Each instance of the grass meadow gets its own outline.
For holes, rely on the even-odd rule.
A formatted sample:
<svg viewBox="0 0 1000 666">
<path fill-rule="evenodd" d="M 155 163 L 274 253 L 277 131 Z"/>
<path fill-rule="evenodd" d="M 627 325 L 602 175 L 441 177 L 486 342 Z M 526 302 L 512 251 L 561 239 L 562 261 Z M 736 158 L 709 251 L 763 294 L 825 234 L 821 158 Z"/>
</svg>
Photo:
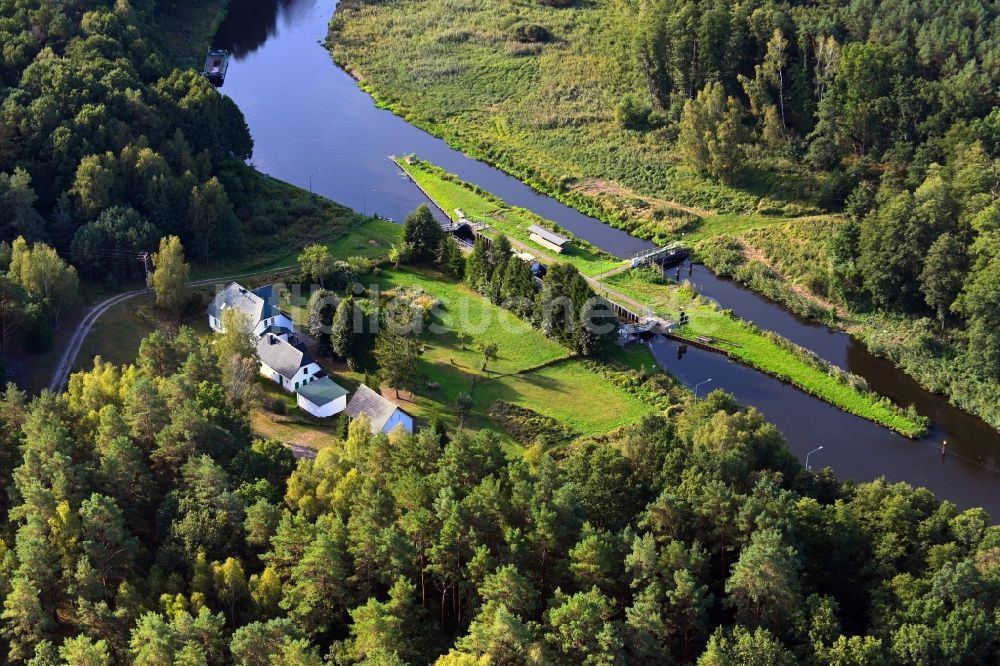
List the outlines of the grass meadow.
<svg viewBox="0 0 1000 666">
<path fill-rule="evenodd" d="M 473 0 L 389 0 L 377 3 L 342 0 L 334 17 L 330 42 L 334 58 L 360 81 L 379 103 L 473 155 L 487 160 L 540 189 L 577 205 L 581 196 L 597 201 L 651 198 L 711 211 L 788 216 L 815 213 L 823 176 L 802 173 L 777 159 L 751 169 L 732 187 L 712 183 L 679 164 L 672 127 L 640 132 L 622 128 L 613 115 L 625 93 L 644 100 L 649 96 L 634 53 L 637 4 L 605 0 L 576 4 L 571 12 L 533 2 L 496 3 Z M 552 36 L 546 43 L 524 43 L 515 38 L 517 28 L 526 25 L 543 26 Z M 643 226 L 638 217 L 625 226 Z"/>
</svg>

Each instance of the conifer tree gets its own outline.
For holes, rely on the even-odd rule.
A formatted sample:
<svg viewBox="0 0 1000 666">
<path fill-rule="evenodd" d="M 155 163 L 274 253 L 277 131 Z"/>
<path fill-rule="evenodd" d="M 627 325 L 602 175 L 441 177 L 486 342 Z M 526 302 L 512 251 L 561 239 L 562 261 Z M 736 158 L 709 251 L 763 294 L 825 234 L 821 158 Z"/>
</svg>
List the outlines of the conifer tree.
<svg viewBox="0 0 1000 666">
<path fill-rule="evenodd" d="M 385 326 L 378 334 L 375 345 L 375 357 L 379 367 L 379 378 L 382 383 L 394 389 L 398 399 L 400 388 L 413 390 L 417 373 L 416 362 L 419 350 L 417 342 L 410 336 L 400 334 L 391 330 L 392 326 Z"/>
<path fill-rule="evenodd" d="M 490 254 L 485 240 L 481 237 L 477 236 L 473 246 L 473 250 L 466 263 L 465 274 L 465 281 L 471 288 L 483 294 L 488 293 L 490 282 Z"/>
<path fill-rule="evenodd" d="M 446 275 L 459 280 L 463 278 L 465 270 L 465 259 L 459 246 L 454 237 L 450 235 L 446 235 L 442 239 L 437 251 L 436 264 Z"/>
<path fill-rule="evenodd" d="M 444 237 L 444 230 L 434 217 L 429 207 L 425 204 L 421 204 L 414 212 L 408 215 L 404 223 L 403 238 L 404 243 L 412 249 L 412 258 L 416 261 L 433 261 Z"/>
</svg>

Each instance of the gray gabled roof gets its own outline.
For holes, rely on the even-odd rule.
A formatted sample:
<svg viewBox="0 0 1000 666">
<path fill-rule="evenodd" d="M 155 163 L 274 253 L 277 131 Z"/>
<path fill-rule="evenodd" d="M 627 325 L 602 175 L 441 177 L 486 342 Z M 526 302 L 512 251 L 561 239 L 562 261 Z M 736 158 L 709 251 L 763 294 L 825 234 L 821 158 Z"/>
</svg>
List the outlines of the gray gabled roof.
<svg viewBox="0 0 1000 666">
<path fill-rule="evenodd" d="M 260 361 L 287 379 L 291 379 L 298 371 L 302 367 L 314 362 L 302 343 L 294 345 L 268 332 L 259 338 L 256 345 L 257 353 Z"/>
<path fill-rule="evenodd" d="M 297 392 L 315 405 L 322 406 L 347 395 L 348 390 L 335 383 L 328 375 L 321 378 L 310 382 L 299 388 Z"/>
<path fill-rule="evenodd" d="M 387 422 L 398 407 L 394 404 L 366 385 L 362 384 L 348 403 L 346 410 L 351 419 L 355 419 L 363 413 L 367 414 L 371 423 L 371 427 L 374 432 L 381 432 Z"/>
<path fill-rule="evenodd" d="M 273 285 L 268 285 L 252 291 L 245 288 L 238 283 L 233 282 L 217 294 L 208 308 L 208 314 L 221 321 L 223 312 L 228 309 L 236 309 L 249 316 L 252 326 L 256 326 L 260 320 L 276 316 L 280 312 L 274 292 Z"/>
<path fill-rule="evenodd" d="M 568 242 L 567 238 L 559 235 L 539 225 L 532 225 L 528 227 L 529 233 L 533 233 L 554 244 L 560 246 Z"/>
</svg>

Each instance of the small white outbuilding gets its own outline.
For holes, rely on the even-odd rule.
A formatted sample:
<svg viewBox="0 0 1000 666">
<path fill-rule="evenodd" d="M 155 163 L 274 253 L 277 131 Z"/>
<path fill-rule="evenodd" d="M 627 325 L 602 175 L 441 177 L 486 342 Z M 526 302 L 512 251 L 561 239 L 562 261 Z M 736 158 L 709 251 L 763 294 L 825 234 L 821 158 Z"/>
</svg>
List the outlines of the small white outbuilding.
<svg viewBox="0 0 1000 666">
<path fill-rule="evenodd" d="M 297 403 L 299 408 L 316 417 L 325 418 L 335 415 L 345 410 L 347 403 L 348 390 L 335 383 L 329 376 L 324 376 L 299 387 L 297 394 Z"/>
</svg>

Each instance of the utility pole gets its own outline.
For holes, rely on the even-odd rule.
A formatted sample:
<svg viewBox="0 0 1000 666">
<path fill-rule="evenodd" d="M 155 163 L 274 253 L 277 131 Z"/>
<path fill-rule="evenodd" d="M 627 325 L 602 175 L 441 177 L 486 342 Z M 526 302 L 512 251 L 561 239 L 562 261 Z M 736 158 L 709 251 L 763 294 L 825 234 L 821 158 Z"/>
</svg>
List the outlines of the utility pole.
<svg viewBox="0 0 1000 666">
<path fill-rule="evenodd" d="M 145 273 L 145 283 L 148 292 L 149 286 L 150 269 L 149 262 L 149 252 L 142 252 L 138 254 L 137 259 L 142 262 L 144 267 Z"/>
</svg>

